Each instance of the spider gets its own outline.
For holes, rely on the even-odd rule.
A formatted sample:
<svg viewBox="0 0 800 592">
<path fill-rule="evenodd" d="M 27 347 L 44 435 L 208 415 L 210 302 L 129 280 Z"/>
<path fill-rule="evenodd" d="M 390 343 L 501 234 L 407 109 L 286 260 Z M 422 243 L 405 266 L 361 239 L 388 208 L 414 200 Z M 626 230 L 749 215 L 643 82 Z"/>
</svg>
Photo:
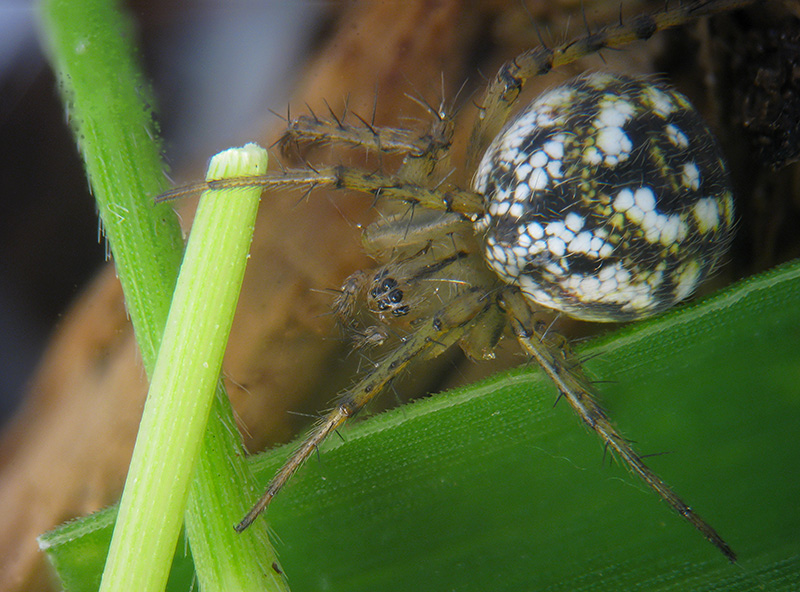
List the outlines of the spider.
<svg viewBox="0 0 800 592">
<path fill-rule="evenodd" d="M 728 175 L 717 141 L 688 100 L 662 80 L 609 73 L 588 73 L 547 91 L 510 117 L 525 80 L 600 49 L 618 47 L 711 13 L 746 5 L 747 0 L 708 0 L 636 17 L 554 48 L 541 47 L 523 53 L 503 66 L 487 87 L 471 137 L 465 167 L 474 173 L 471 188 L 460 188 L 449 182 L 449 151 L 454 130 L 452 115 L 445 109 L 430 108 L 432 123 L 424 132 L 379 127 L 364 119 L 351 126 L 343 118 L 309 115 L 291 119 L 279 143 L 285 149 L 305 143 L 338 142 L 381 154 L 400 154 L 403 160 L 395 172 L 367 171 L 341 165 L 282 169 L 260 177 L 214 180 L 175 189 L 159 196 L 160 202 L 210 188 L 253 186 L 274 189 L 337 187 L 369 195 L 386 206 L 381 219 L 364 229 L 361 242 L 378 265 L 373 270 L 355 273 L 346 280 L 334 303 L 334 312 L 360 348 L 395 343 L 394 349 L 340 396 L 334 409 L 316 426 L 270 482 L 261 498 L 235 528 L 240 532 L 249 526 L 325 438 L 358 412 L 413 361 L 437 356 L 457 343 L 471 358 L 489 358 L 507 327 L 548 376 L 575 412 L 637 475 L 732 562 L 737 556 L 723 538 L 652 472 L 596 402 L 595 390 L 563 337 L 553 331 L 541 311 L 554 311 L 577 319 L 604 322 L 637 320 L 655 315 L 688 298 L 724 259 L 734 227 L 733 198 Z"/>
</svg>

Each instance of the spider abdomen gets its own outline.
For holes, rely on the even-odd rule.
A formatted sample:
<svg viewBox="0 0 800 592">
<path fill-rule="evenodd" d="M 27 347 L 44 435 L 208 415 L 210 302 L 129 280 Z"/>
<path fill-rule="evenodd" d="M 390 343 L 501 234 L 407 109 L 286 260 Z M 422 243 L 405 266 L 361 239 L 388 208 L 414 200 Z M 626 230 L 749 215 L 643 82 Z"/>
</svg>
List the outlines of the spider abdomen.
<svg viewBox="0 0 800 592">
<path fill-rule="evenodd" d="M 730 182 L 719 146 L 703 120 L 683 95 L 657 80 L 602 73 L 582 76 L 543 94 L 519 114 L 490 145 L 481 161 L 473 187 L 484 196 L 484 213 L 474 225 L 482 238 L 486 262 L 504 281 L 518 286 L 530 300 L 578 318 L 599 321 L 621 321 L 653 315 L 688 297 L 719 263 L 729 244 L 733 226 L 733 203 Z"/>
</svg>

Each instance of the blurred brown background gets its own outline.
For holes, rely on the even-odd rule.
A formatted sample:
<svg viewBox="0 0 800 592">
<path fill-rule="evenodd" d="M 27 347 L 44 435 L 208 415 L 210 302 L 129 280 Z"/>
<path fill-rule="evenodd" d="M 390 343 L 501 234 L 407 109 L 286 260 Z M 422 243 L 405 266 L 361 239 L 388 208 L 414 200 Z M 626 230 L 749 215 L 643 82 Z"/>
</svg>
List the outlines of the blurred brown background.
<svg viewBox="0 0 800 592">
<path fill-rule="evenodd" d="M 113 271 L 104 261 L 104 247 L 83 173 L 49 69 L 38 50 L 31 8 L 23 5 L 3 19 L 10 32 L 0 50 L 0 165 L 4 189 L 0 229 L 0 400 L 5 428 L 0 443 L 0 590 L 49 589 L 49 576 L 35 545 L 35 535 L 63 521 L 113 503 L 123 482 L 146 385 Z M 129 3 L 130 16 L 137 22 L 144 67 L 154 81 L 167 157 L 177 183 L 201 177 L 207 158 L 221 149 L 254 140 L 268 146 L 277 138 L 282 122 L 268 111 L 303 113 L 306 103 L 318 112 L 351 108 L 368 119 L 375 103 L 377 124 L 418 126 L 426 114 L 405 95 L 421 96 L 437 106 L 443 91 L 451 99 L 463 82 L 457 154 L 476 111 L 470 102 L 502 61 L 539 42 L 532 18 L 549 45 L 585 31 L 578 1 L 418 0 L 403 2 L 139 2 Z M 322 409 L 360 367 L 327 313 L 331 298 L 326 292 L 354 270 L 369 264 L 359 250 L 358 227 L 371 219 L 370 200 L 319 191 L 301 204 L 297 195 L 265 196 L 224 370 L 251 451 L 290 439 L 308 420 L 297 415 Z M 797 47 L 797 19 L 782 13 L 765 19 L 767 32 L 752 32 L 754 17 L 731 17 L 659 37 L 626 51 L 608 51 L 530 85 L 532 90 L 588 68 L 643 72 L 664 71 L 710 118 L 731 157 L 742 221 L 731 261 L 711 289 L 798 255 L 796 229 L 800 207 L 797 166 L 785 166 L 777 173 L 754 161 L 752 144 L 742 144 L 739 123 L 761 117 L 773 123 L 772 143 L 798 143 L 786 131 L 792 120 L 778 122 L 769 110 L 800 74 L 789 49 L 780 49 L 780 38 Z M 619 2 L 582 2 L 592 27 L 619 19 Z M 416 384 L 396 389 L 403 395 L 434 390 L 445 382 L 435 367 Z M 727 102 L 738 95 L 727 85 L 755 65 L 744 86 L 764 89 L 760 95 Z M 519 361 L 513 354 L 492 365 L 467 364 L 454 373 L 459 379 Z M 319 149 L 310 158 L 359 163 L 359 154 Z M 624 16 L 662 7 L 663 3 L 623 2 Z M 189 221 L 192 203 L 176 205 Z M 456 360 L 437 365 L 452 373 Z"/>
</svg>

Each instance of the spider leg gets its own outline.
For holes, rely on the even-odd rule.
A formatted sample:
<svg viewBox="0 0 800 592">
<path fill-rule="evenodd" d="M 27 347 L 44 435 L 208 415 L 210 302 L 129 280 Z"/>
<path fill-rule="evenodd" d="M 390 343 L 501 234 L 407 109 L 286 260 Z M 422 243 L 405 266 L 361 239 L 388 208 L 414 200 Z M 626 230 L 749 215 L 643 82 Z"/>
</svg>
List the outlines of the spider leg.
<svg viewBox="0 0 800 592">
<path fill-rule="evenodd" d="M 370 123 L 356 115 L 362 125 L 351 125 L 339 119 L 331 120 L 312 115 L 305 115 L 292 120 L 277 143 L 284 153 L 293 143 L 338 143 L 382 153 L 404 154 L 419 157 L 449 145 L 450 138 L 438 127 L 422 134 L 418 131 L 397 128 L 381 127 Z"/>
<path fill-rule="evenodd" d="M 296 189 L 305 187 L 310 190 L 324 186 L 345 189 L 403 202 L 413 206 L 420 206 L 435 210 L 461 213 L 473 217 L 482 211 L 482 198 L 479 194 L 454 187 L 446 190 L 432 189 L 413 183 L 408 182 L 396 176 L 375 172 L 368 172 L 345 166 L 334 166 L 315 169 L 273 171 L 262 176 L 212 180 L 187 185 L 169 190 L 156 197 L 156 203 L 177 199 L 211 189 L 246 187 L 261 187 L 268 190 L 279 189 Z"/>
<path fill-rule="evenodd" d="M 413 333 L 406 338 L 396 351 L 377 364 L 375 368 L 351 388 L 342 394 L 335 408 L 312 432 L 291 456 L 269 484 L 259 500 L 235 528 L 239 533 L 247 528 L 268 505 L 272 499 L 304 462 L 330 434 L 361 409 L 373 398 L 414 359 L 434 348 L 446 348 L 457 342 L 479 319 L 480 315 L 492 307 L 493 300 L 484 297 L 485 291 L 475 288 L 467 291 L 427 320 Z"/>
<path fill-rule="evenodd" d="M 289 146 L 304 143 L 331 144 L 336 143 L 343 144 L 380 154 L 405 154 L 405 158 L 396 175 L 408 182 L 422 183 L 438 169 L 443 168 L 452 141 L 453 129 L 452 117 L 427 105 L 423 105 L 435 117 L 425 131 L 411 130 L 376 126 L 354 113 L 361 125 L 353 125 L 345 123 L 343 118 L 324 119 L 314 115 L 299 117 L 291 121 L 278 142 L 284 155 L 288 153 Z"/>
<path fill-rule="evenodd" d="M 588 382 L 565 344 L 553 340 L 538 333 L 531 308 L 518 289 L 507 289 L 503 295 L 501 305 L 506 311 L 512 328 L 520 343 L 534 358 L 557 387 L 562 397 L 567 400 L 578 416 L 601 437 L 606 447 L 616 452 L 637 475 L 677 512 L 696 528 L 710 542 L 714 545 L 732 562 L 736 562 L 736 554 L 717 532 L 684 502 L 650 469 L 611 423 L 605 412 L 593 398 Z"/>
<path fill-rule="evenodd" d="M 454 124 L 451 112 L 441 109 L 437 110 L 427 103 L 413 99 L 427 109 L 433 118 L 426 132 L 419 136 L 419 142 L 426 146 L 423 150 L 407 155 L 397 173 L 403 179 L 416 183 L 422 183 L 438 174 L 441 179 L 443 170 L 449 163 L 450 150 L 454 129 Z"/>
<path fill-rule="evenodd" d="M 448 212 L 435 212 L 424 210 L 408 213 L 388 216 L 368 226 L 362 234 L 362 243 L 368 254 L 388 253 L 411 246 L 424 244 L 442 239 L 450 235 L 463 234 L 471 231 L 471 227 L 462 215 Z"/>
<path fill-rule="evenodd" d="M 485 147 L 500 131 L 507 119 L 527 79 L 534 76 L 546 74 L 551 70 L 607 48 L 619 48 L 638 40 L 646 40 L 657 32 L 683 25 L 698 18 L 752 4 L 755 0 L 695 0 L 687 3 L 681 3 L 657 13 L 640 15 L 582 36 L 551 48 L 541 46 L 522 53 L 503 65 L 488 86 L 480 110 L 480 114 L 472 130 L 467 159 L 469 170 L 473 169 L 475 163 Z"/>
</svg>

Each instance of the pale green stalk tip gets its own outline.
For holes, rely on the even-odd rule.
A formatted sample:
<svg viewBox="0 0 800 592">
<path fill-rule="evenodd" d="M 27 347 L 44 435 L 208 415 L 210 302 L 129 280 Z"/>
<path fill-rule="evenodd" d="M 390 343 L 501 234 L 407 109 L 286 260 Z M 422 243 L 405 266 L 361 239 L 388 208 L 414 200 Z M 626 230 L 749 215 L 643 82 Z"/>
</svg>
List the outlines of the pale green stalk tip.
<svg viewBox="0 0 800 592">
<path fill-rule="evenodd" d="M 206 180 L 216 180 L 244 174 L 251 175 L 258 175 L 266 171 L 268 160 L 268 152 L 256 143 L 249 143 L 241 147 L 228 149 L 221 152 L 212 157 L 207 171 Z"/>
</svg>

